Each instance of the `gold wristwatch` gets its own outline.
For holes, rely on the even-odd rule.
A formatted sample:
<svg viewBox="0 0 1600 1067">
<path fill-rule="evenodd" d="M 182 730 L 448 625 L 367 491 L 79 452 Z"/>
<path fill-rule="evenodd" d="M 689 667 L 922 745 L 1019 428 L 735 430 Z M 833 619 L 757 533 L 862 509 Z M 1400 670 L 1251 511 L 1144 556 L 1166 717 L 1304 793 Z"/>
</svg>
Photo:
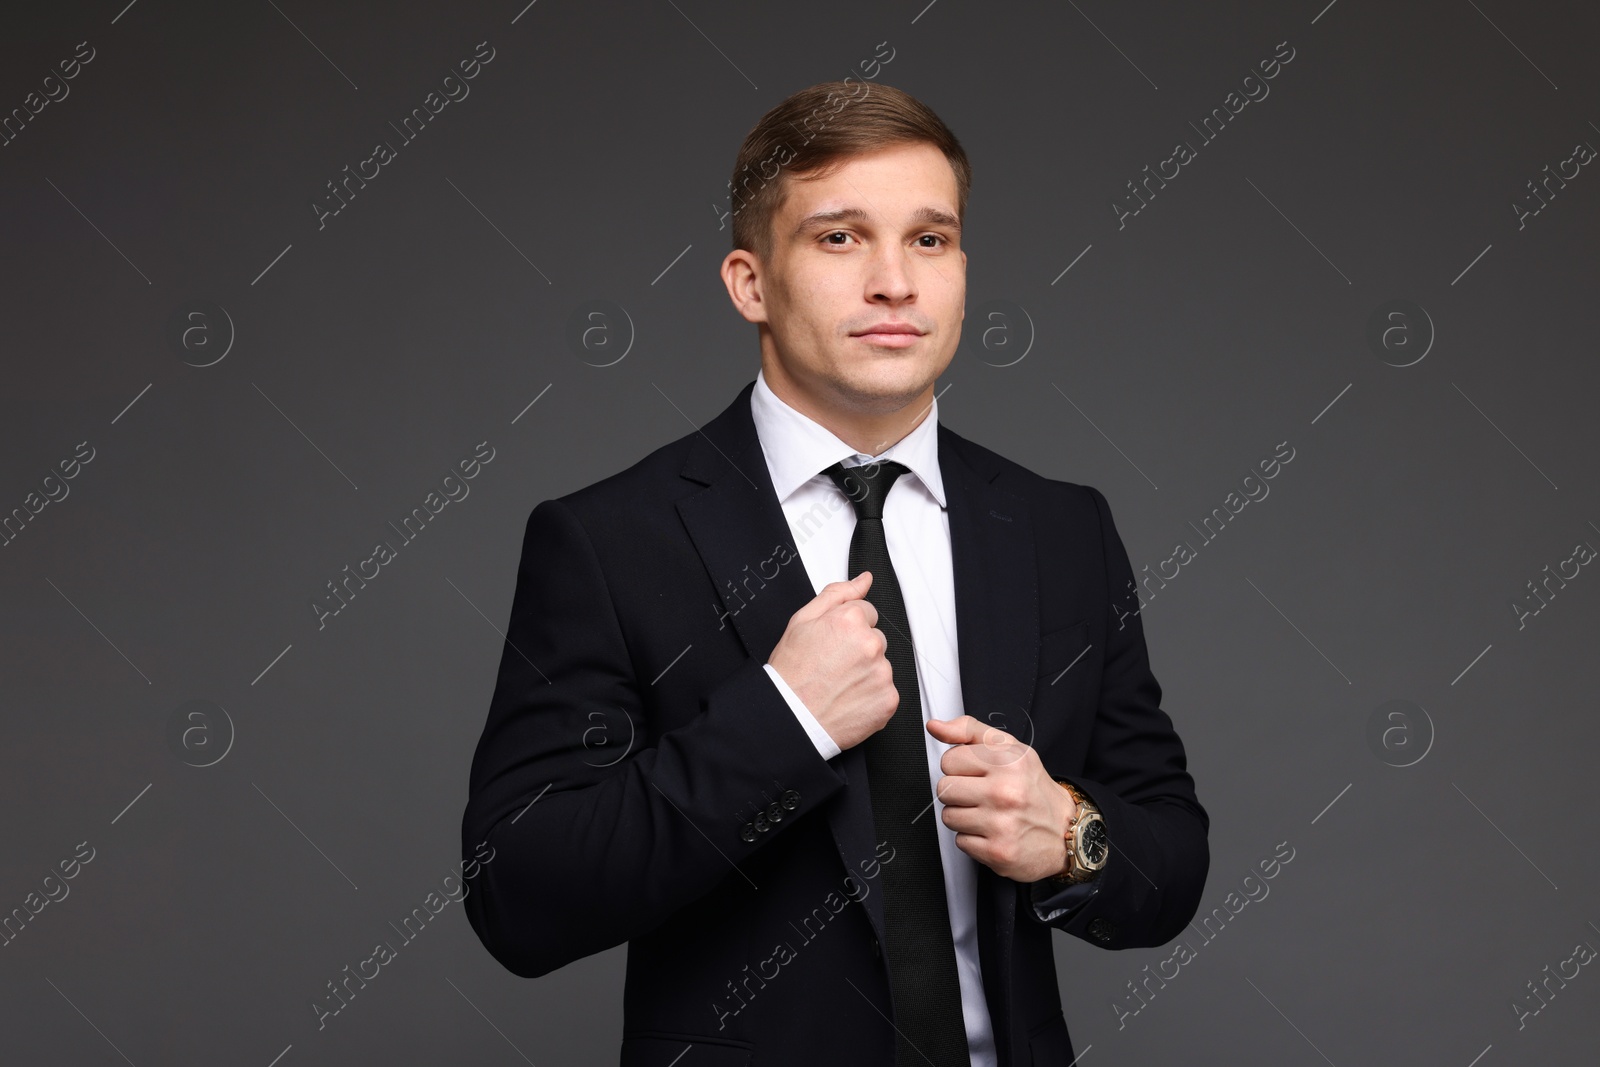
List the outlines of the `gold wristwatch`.
<svg viewBox="0 0 1600 1067">
<path fill-rule="evenodd" d="M 1075 884 L 1093 880 L 1105 866 L 1109 856 L 1109 842 L 1104 820 L 1098 808 L 1068 781 L 1055 780 L 1071 795 L 1077 807 L 1077 812 L 1066 836 L 1068 859 L 1063 871 L 1049 877 L 1048 881 L 1057 885 Z"/>
</svg>

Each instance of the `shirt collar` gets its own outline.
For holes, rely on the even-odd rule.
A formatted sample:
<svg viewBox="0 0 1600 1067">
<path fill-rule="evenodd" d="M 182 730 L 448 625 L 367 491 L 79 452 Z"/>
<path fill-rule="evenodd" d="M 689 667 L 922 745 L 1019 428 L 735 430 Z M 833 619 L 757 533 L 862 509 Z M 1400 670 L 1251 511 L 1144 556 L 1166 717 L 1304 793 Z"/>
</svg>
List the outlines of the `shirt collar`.
<svg viewBox="0 0 1600 1067">
<path fill-rule="evenodd" d="M 814 477 L 827 477 L 820 472 L 833 463 L 842 461 L 847 467 L 885 458 L 903 464 L 916 476 L 942 507 L 947 506 L 938 458 L 937 396 L 923 419 L 905 436 L 875 457 L 860 453 L 829 430 L 783 401 L 771 389 L 759 371 L 751 396 L 752 416 L 780 504 Z"/>
</svg>

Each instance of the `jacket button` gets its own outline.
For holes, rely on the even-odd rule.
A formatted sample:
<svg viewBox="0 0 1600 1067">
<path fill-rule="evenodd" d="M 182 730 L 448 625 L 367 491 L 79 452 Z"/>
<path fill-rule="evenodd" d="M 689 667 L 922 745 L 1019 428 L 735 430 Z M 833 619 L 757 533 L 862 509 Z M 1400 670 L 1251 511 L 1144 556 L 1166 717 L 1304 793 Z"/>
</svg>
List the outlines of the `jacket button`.
<svg viewBox="0 0 1600 1067">
<path fill-rule="evenodd" d="M 752 820 L 755 829 L 761 832 L 766 832 L 771 828 L 764 813 L 758 813 Z"/>
<path fill-rule="evenodd" d="M 788 790 L 783 793 L 780 798 L 782 806 L 787 810 L 795 810 L 799 805 L 801 798 L 799 793 L 793 790 Z"/>
<path fill-rule="evenodd" d="M 776 823 L 782 820 L 786 810 L 777 802 L 772 802 L 766 810 L 765 814 L 769 822 Z"/>
<path fill-rule="evenodd" d="M 1104 917 L 1098 917 L 1088 922 L 1087 931 L 1096 941 L 1107 942 L 1112 939 L 1116 931 L 1115 923 Z"/>
<path fill-rule="evenodd" d="M 749 822 L 741 826 L 740 831 L 740 836 L 742 840 L 748 843 L 756 840 L 757 836 L 757 832 Z"/>
</svg>

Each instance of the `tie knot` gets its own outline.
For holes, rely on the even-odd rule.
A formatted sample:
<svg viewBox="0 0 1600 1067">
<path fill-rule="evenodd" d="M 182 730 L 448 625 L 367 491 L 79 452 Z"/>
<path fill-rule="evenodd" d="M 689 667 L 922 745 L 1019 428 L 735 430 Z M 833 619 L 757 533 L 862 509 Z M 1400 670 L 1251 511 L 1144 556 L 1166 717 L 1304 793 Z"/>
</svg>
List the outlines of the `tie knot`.
<svg viewBox="0 0 1600 1067">
<path fill-rule="evenodd" d="M 897 462 L 884 460 L 846 468 L 840 463 L 833 464 L 824 471 L 848 497 L 854 506 L 859 519 L 881 519 L 888 493 L 899 477 L 910 469 Z"/>
</svg>

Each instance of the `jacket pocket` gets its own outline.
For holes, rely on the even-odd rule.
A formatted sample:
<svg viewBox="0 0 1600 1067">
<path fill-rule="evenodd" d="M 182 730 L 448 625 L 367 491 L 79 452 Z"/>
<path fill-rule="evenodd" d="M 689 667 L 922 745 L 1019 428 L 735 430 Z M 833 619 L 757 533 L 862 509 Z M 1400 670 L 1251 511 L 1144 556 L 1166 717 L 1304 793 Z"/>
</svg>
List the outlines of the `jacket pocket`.
<svg viewBox="0 0 1600 1067">
<path fill-rule="evenodd" d="M 1064 1015 L 1059 1010 L 1055 1015 L 1029 1033 L 1028 1042 L 1032 1067 L 1069 1067 L 1075 1060 Z"/>
<path fill-rule="evenodd" d="M 1039 646 L 1039 660 L 1038 677 L 1046 686 L 1056 681 L 1057 677 L 1070 666 L 1076 669 L 1082 665 L 1078 658 L 1084 654 L 1087 647 L 1087 618 L 1042 635 Z"/>
<path fill-rule="evenodd" d="M 657 1032 L 643 1032 L 624 1036 L 621 1049 L 620 1067 L 729 1067 L 747 1067 L 754 1048 L 749 1043 L 689 1034 L 673 1034 Z"/>
</svg>

